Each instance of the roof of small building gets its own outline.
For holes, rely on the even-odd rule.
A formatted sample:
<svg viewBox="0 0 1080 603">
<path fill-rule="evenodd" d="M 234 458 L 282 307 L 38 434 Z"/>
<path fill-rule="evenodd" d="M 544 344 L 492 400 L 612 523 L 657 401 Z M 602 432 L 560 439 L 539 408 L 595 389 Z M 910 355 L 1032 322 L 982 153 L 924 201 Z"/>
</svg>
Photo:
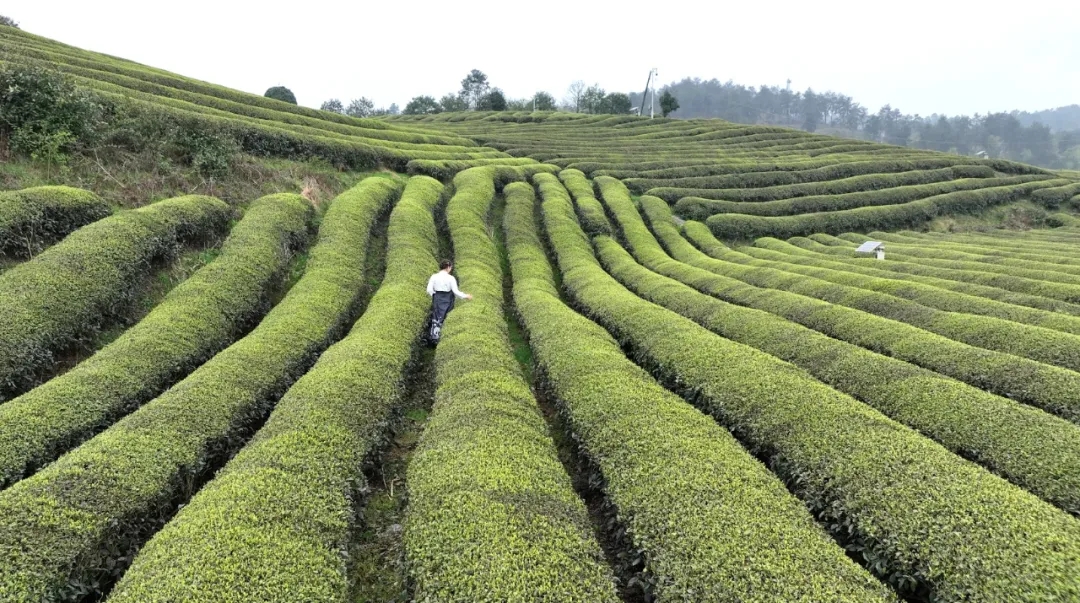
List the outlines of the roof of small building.
<svg viewBox="0 0 1080 603">
<path fill-rule="evenodd" d="M 883 243 L 875 241 L 868 241 L 859 246 L 856 250 L 856 252 L 860 252 L 867 253 L 877 251 L 878 249 L 883 247 Z"/>
</svg>

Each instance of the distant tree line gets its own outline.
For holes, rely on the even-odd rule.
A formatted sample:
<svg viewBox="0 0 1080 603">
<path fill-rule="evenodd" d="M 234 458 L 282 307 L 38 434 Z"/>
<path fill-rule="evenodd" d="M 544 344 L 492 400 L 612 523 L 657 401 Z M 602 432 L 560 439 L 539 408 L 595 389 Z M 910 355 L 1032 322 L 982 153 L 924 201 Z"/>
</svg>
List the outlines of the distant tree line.
<svg viewBox="0 0 1080 603">
<path fill-rule="evenodd" d="M 1080 169 L 1080 105 L 1034 113 L 1013 112 L 951 117 L 935 114 L 929 116 L 907 115 L 887 104 L 874 114 L 848 96 L 834 92 L 793 91 L 786 87 L 766 86 L 755 88 L 729 82 L 688 78 L 663 88 L 678 98 L 680 118 L 719 118 L 739 123 L 789 126 L 809 131 L 966 155 L 985 154 L 989 157 L 1015 160 L 1058 169 Z M 632 93 L 629 99 L 635 104 L 640 103 L 642 94 Z"/>
</svg>

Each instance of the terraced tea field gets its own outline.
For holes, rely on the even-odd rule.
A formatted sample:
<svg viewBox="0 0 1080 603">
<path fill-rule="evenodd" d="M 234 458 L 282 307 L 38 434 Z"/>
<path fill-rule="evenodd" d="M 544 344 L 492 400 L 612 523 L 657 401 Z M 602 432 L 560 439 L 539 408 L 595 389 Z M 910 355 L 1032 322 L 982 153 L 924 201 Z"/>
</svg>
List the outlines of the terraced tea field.
<svg viewBox="0 0 1080 603">
<path fill-rule="evenodd" d="M 0 601 L 413 601 L 440 602 L 846 601 L 1035 602 L 1080 600 L 1080 233 L 1080 181 L 1034 167 L 724 122 L 545 113 L 462 113 L 361 120 L 272 101 L 0 27 L 0 62 L 56 67 L 99 93 L 124 97 L 161 117 L 229 133 L 251 154 L 290 158 L 319 157 L 349 170 L 381 170 L 319 209 L 297 194 L 279 193 L 232 206 L 210 196 L 189 195 L 118 210 L 91 191 L 53 185 L 0 193 Z M 152 275 L 194 244 L 217 240 L 212 257 L 129 327 L 124 318 Z M 420 343 L 430 303 L 423 286 L 447 256 L 471 301 L 458 301 L 433 352 Z M 1049 229 L 928 232 L 936 222 L 1019 208 L 1042 215 Z M 390 505 L 403 519 L 375 535 L 388 547 L 372 552 L 371 533 Z M 58 368 L 72 349 L 91 346 L 88 357 L 68 370 Z M 854 251 L 865 241 L 884 242 L 884 261 Z"/>
</svg>

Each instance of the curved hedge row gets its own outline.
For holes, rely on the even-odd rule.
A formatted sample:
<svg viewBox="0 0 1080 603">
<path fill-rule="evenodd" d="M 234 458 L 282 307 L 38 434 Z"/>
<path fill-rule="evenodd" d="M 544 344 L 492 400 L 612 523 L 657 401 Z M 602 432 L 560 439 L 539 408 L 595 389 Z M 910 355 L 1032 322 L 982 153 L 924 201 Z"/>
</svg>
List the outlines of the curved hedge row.
<svg viewBox="0 0 1080 603">
<path fill-rule="evenodd" d="M 676 205 L 676 211 L 685 218 L 703 220 L 714 214 L 729 213 L 770 217 L 783 216 L 795 216 L 800 214 L 841 211 L 865 207 L 902 204 L 933 196 L 955 192 L 1021 184 L 1032 181 L 1033 176 L 1016 176 L 1007 178 L 981 178 L 952 180 L 924 185 L 902 186 L 879 190 L 802 197 L 760 202 L 740 202 L 687 197 L 680 199 Z"/>
<path fill-rule="evenodd" d="M 228 206 L 220 200 L 201 196 L 187 196 L 159 202 L 136 210 L 123 212 L 83 227 L 37 257 L 0 274 L 0 377 L 0 401 L 8 394 L 25 389 L 53 360 L 53 355 L 124 311 L 134 294 L 139 281 L 151 262 L 172 252 L 180 240 L 206 236 L 225 228 L 230 212 Z"/>
<path fill-rule="evenodd" d="M 820 232 L 829 233 L 881 229 L 895 229 L 921 225 L 945 213 L 970 213 L 1020 199 L 1041 188 L 1054 186 L 1061 180 L 1042 180 L 1018 185 L 948 193 L 901 204 L 771 218 L 738 214 L 719 214 L 709 217 L 706 222 L 717 236 L 732 239 L 750 240 L 763 236 L 786 238 Z"/>
<path fill-rule="evenodd" d="M 112 212 L 110 205 L 92 192 L 63 186 L 43 186 L 14 191 L 0 192 L 0 256 L 30 257 L 79 228 L 90 223 L 109 216 Z"/>
<path fill-rule="evenodd" d="M 896 173 L 915 170 L 950 168 L 954 165 L 972 163 L 962 158 L 934 157 L 915 160 L 876 160 L 834 164 L 817 168 L 783 171 L 752 172 L 713 176 L 662 179 L 650 178 L 628 178 L 623 181 L 630 189 L 640 192 L 657 187 L 728 188 L 749 188 L 826 181 L 860 175 L 883 173 Z"/>
<path fill-rule="evenodd" d="M 315 359 L 350 320 L 364 282 L 364 258 L 372 226 L 400 189 L 399 185 L 384 178 L 370 178 L 336 198 L 324 218 L 303 277 L 249 335 L 227 348 L 172 388 L 41 471 L 0 493 L 0 601 L 66 600 L 81 595 L 98 593 L 123 571 L 133 552 L 190 495 L 208 469 L 243 443 L 245 432 L 264 416 L 273 402 Z"/>
<path fill-rule="evenodd" d="M 537 162 L 530 158 L 492 158 L 488 159 L 456 160 L 411 160 L 406 166 L 406 171 L 413 175 L 426 175 L 444 181 L 450 179 L 459 172 L 474 167 L 479 167 L 491 165 L 501 165 L 518 166 L 536 164 Z"/>
<path fill-rule="evenodd" d="M 988 270 L 1016 272 L 1021 275 L 1026 274 L 1033 278 L 1040 277 L 1046 280 L 1058 280 L 1080 285 L 1080 258 L 1070 257 L 1063 254 L 1010 252 L 1001 250 L 977 248 L 972 246 L 955 246 L 948 243 L 930 244 L 911 243 L 906 241 L 899 241 L 887 233 L 872 232 L 871 236 L 881 236 L 885 242 L 896 241 L 889 249 L 893 252 L 913 258 L 933 260 L 954 260 L 962 262 L 969 266 L 986 265 Z M 850 241 L 855 237 L 850 233 L 844 233 L 839 238 Z M 859 237 L 860 241 L 865 241 L 865 237 Z"/>
<path fill-rule="evenodd" d="M 1055 263 L 1061 262 L 1074 263 L 1080 259 L 1080 250 L 1074 249 L 1071 244 L 1077 239 L 1075 233 L 1063 239 L 1049 236 L 1052 231 L 1047 231 L 1046 236 L 1041 237 L 1038 232 L 1024 231 L 1024 238 L 1019 240 L 1003 234 L 986 233 L 979 236 L 968 236 L 957 234 L 946 238 L 940 233 L 927 233 L 926 236 L 910 231 L 902 231 L 894 234 L 903 237 L 903 242 L 913 244 L 952 249 L 969 250 L 982 255 L 1008 257 L 1029 258 L 1044 262 Z M 1056 232 L 1068 233 L 1068 230 L 1060 230 Z"/>
<path fill-rule="evenodd" d="M 444 186 L 428 177 L 411 178 L 391 215 L 388 231 L 387 272 L 381 287 L 347 337 L 324 352 L 313 368 L 284 395 L 257 436 L 142 549 L 108 600 L 119 603 L 126 601 L 348 601 L 349 588 L 345 552 L 367 484 L 361 468 L 385 436 L 385 427 L 399 398 L 402 378 L 430 304 L 423 285 L 436 267 L 437 238 L 433 212 Z"/>
<path fill-rule="evenodd" d="M 548 219 L 549 232 L 561 265 L 569 260 L 593 266 L 572 278 L 566 265 L 564 284 L 574 298 L 633 351 L 635 356 L 730 429 L 754 451 L 760 453 L 851 553 L 861 555 L 873 570 L 906 593 L 943 602 L 979 600 L 996 601 L 1063 600 L 1080 596 L 1077 568 L 1080 561 L 1080 523 L 1067 514 L 982 469 L 850 397 L 834 391 L 788 363 L 749 347 L 723 339 L 686 318 L 638 298 L 599 268 L 577 225 L 562 226 Z M 571 215 L 565 209 L 545 206 L 545 214 Z M 602 245 L 611 238 L 600 235 L 596 240 Z"/>
<path fill-rule="evenodd" d="M 592 184 L 581 171 L 568 169 L 559 172 L 559 179 L 572 195 L 584 228 L 590 234 L 612 233 L 612 227 L 601 204 L 595 197 Z"/>
<path fill-rule="evenodd" d="M 306 243 L 309 223 L 314 212 L 310 203 L 299 195 L 282 194 L 265 197 L 253 203 L 223 245 L 219 257 L 176 287 L 142 320 L 111 343 L 73 369 L 0 406 L 0 489 L 20 479 L 160 392 L 226 346 L 254 319 L 267 311 L 268 295 L 287 267 L 293 251 Z"/>
<path fill-rule="evenodd" d="M 1055 317 L 1066 318 L 1061 315 L 1080 316 L 1080 305 L 1033 295 L 1018 293 L 999 288 L 932 277 L 925 277 L 893 272 L 876 268 L 865 262 L 842 262 L 837 258 L 812 251 L 819 243 L 811 239 L 795 237 L 785 242 L 767 236 L 755 240 L 755 247 L 784 254 L 783 261 L 789 263 L 824 267 L 894 281 L 902 281 L 909 284 L 925 285 L 938 290 L 948 290 L 963 294 L 965 300 L 972 297 L 993 300 L 1012 306 L 1024 306 L 1041 310 Z M 758 258 L 755 248 L 742 248 L 743 252 Z M 1056 328 L 1056 320 L 1048 320 L 1041 325 Z M 909 296 L 905 289 L 897 288 L 896 295 Z M 937 306 L 947 310 L 951 307 Z"/>
<path fill-rule="evenodd" d="M 967 344 L 1011 354 L 1073 370 L 1080 370 L 1080 338 L 1072 332 L 1019 323 L 990 316 L 980 316 L 970 308 L 965 312 L 944 311 L 871 287 L 851 282 L 870 279 L 831 269 L 794 266 L 783 261 L 758 259 L 739 252 L 730 252 L 722 258 L 727 261 L 755 268 L 760 276 L 755 283 L 769 288 L 782 289 L 860 310 L 921 328 Z M 1057 324 L 1075 328 L 1075 322 L 1064 316 Z M 943 297 L 956 296 L 944 291 Z"/>
<path fill-rule="evenodd" d="M 894 601 L 891 593 L 855 564 L 815 524 L 800 502 L 722 427 L 661 386 L 629 360 L 607 332 L 563 304 L 537 232 L 532 188 L 521 183 L 508 186 L 505 226 L 514 283 L 514 299 L 547 382 L 582 451 L 592 461 L 621 525 L 612 529 L 625 531 L 643 562 L 649 594 L 663 601 Z M 553 177 L 535 177 L 547 204 L 557 195 L 565 208 L 568 194 Z M 566 278 L 574 278 L 577 268 L 570 268 Z"/>
<path fill-rule="evenodd" d="M 685 196 L 708 200 L 722 200 L 742 202 L 771 201 L 801 197 L 842 194 L 885 189 L 901 186 L 928 184 L 963 178 L 994 178 L 994 170 L 984 166 L 960 165 L 947 168 L 920 170 L 882 174 L 877 173 L 825 181 L 757 188 L 744 188 L 722 189 L 661 187 L 648 190 L 647 194 L 660 197 L 674 204 Z"/>
<path fill-rule="evenodd" d="M 1052 210 L 1058 209 L 1061 205 L 1068 202 L 1075 196 L 1080 195 L 1080 182 L 1076 182 L 1062 186 L 1035 191 L 1031 196 L 1032 201 Z"/>
<path fill-rule="evenodd" d="M 1052 282 L 1019 276 L 1006 272 L 985 270 L 993 264 L 981 264 L 951 260 L 936 261 L 924 258 L 911 258 L 911 261 L 896 261 L 897 254 L 889 254 L 890 261 L 875 263 L 880 269 L 898 273 L 933 277 L 999 288 L 1023 294 L 1039 296 L 1072 304 L 1080 303 L 1080 287 L 1074 284 L 1058 282 Z M 843 242 L 845 246 L 825 245 L 814 250 L 834 255 L 854 264 L 867 264 L 869 260 L 862 258 L 852 258 L 854 249 L 850 242 L 833 238 Z M 815 234 L 809 237 L 815 241 L 821 239 L 823 235 Z M 1022 269 L 1015 269 L 1011 272 L 1022 272 Z"/>
<path fill-rule="evenodd" d="M 868 157 L 865 153 L 853 152 L 841 152 L 819 157 L 813 157 L 795 152 L 781 153 L 768 153 L 761 151 L 749 153 L 725 152 L 721 157 L 714 153 L 710 156 L 701 156 L 697 152 L 686 155 L 677 152 L 678 158 L 674 158 L 662 148 L 658 148 L 656 154 L 672 158 L 658 161 L 638 160 L 615 164 L 592 161 L 581 161 L 573 167 L 588 172 L 594 176 L 610 176 L 618 178 L 657 178 L 718 176 L 748 172 L 793 171 L 824 167 L 836 164 L 857 161 L 866 161 Z M 911 157 L 925 157 L 926 153 L 919 153 Z M 882 159 L 880 155 L 875 154 L 869 158 Z M 899 158 L 893 154 L 889 158 Z"/>
<path fill-rule="evenodd" d="M 765 239 L 758 239 L 754 247 L 740 248 L 740 252 L 757 260 L 773 262 L 772 266 L 779 267 L 784 271 L 807 275 L 842 285 L 846 285 L 893 296 L 942 311 L 978 315 L 1045 328 L 1080 336 L 1080 318 L 1055 311 L 1047 311 L 1005 303 L 913 282 L 885 277 L 872 277 L 849 270 L 841 263 L 824 261 L 817 263 L 793 263 L 786 254 L 762 247 Z M 919 321 L 911 321 L 914 325 Z"/>
<path fill-rule="evenodd" d="M 472 168 L 454 178 L 455 192 L 446 212 L 462 287 L 476 298 L 462 303 L 449 314 L 436 354 L 438 388 L 434 408 L 407 471 L 409 501 L 404 536 L 407 567 L 417 601 L 549 601 L 588 602 L 617 601 L 613 581 L 591 529 L 586 509 L 573 489 L 530 390 L 511 351 L 503 311 L 503 272 L 486 220 L 496 191 L 491 168 Z"/>
<path fill-rule="evenodd" d="M 939 442 L 965 458 L 971 459 L 1072 514 L 1080 515 L 1080 429 L 1065 420 L 896 359 L 838 340 L 768 312 L 794 294 L 765 290 L 669 258 L 646 227 L 630 201 L 606 194 L 634 255 L 646 266 L 638 265 L 622 248 L 612 244 L 600 246 L 601 262 L 620 282 L 646 299 L 667 307 L 728 339 L 751 346 L 799 366 L 823 382 L 862 401 Z M 654 229 L 668 245 L 686 255 L 701 254 L 680 238 L 663 201 L 645 196 L 642 201 Z"/>
<path fill-rule="evenodd" d="M 937 372 L 999 395 L 1041 408 L 1075 423 L 1080 423 L 1080 375 L 1075 372 L 1006 353 L 971 346 L 895 320 L 799 294 L 793 294 L 770 308 L 772 312 L 829 335 Z M 682 228 L 687 238 L 709 256 L 675 256 L 680 261 L 757 286 L 768 287 L 778 271 L 723 261 L 731 252 L 712 236 L 702 223 L 687 221 Z"/>
<path fill-rule="evenodd" d="M 1042 270 L 1059 271 L 1075 276 L 1080 275 L 1080 251 L 1075 248 L 1073 241 L 1041 243 L 1033 240 L 1022 246 L 1011 241 L 989 240 L 974 241 L 960 240 L 915 239 L 911 238 L 899 239 L 890 236 L 889 240 L 901 243 L 901 251 L 907 247 L 946 252 L 950 257 L 957 252 L 968 254 L 971 260 L 983 263 Z M 886 234 L 871 232 L 871 236 Z"/>
</svg>

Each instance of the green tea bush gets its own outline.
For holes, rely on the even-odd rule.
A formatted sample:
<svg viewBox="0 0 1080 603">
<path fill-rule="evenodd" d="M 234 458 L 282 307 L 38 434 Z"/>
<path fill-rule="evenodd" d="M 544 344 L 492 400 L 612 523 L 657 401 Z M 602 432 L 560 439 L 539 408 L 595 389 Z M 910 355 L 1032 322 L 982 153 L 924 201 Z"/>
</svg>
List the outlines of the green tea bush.
<svg viewBox="0 0 1080 603">
<path fill-rule="evenodd" d="M 225 347 L 266 311 L 270 295 L 287 267 L 294 251 L 305 245 L 313 207 L 299 195 L 281 194 L 264 197 L 252 204 L 223 245 L 219 257 L 177 286 L 142 320 L 110 344 L 73 369 L 0 406 L 0 489 L 36 469 L 154 396 Z"/>
<path fill-rule="evenodd" d="M 655 178 L 627 178 L 624 182 L 632 190 L 639 192 L 658 187 L 735 188 L 750 188 L 827 181 L 867 174 L 896 173 L 915 170 L 948 168 L 966 161 L 961 158 L 936 157 L 916 160 L 880 160 L 862 161 L 827 165 L 822 167 L 789 171 L 760 171 L 728 174 L 726 175 L 659 179 Z"/>
<path fill-rule="evenodd" d="M 648 595 L 664 601 L 836 601 L 840 600 L 885 601 L 895 599 L 883 586 L 851 561 L 815 524 L 800 503 L 722 427 L 664 388 L 625 357 L 617 342 L 602 328 L 563 305 L 537 232 L 532 189 L 523 183 L 506 187 L 507 207 L 505 220 L 516 307 L 522 317 L 545 380 L 581 451 L 598 470 L 591 481 L 601 484 L 620 524 L 608 529 L 625 533 L 641 563 L 639 580 L 648 581 Z M 567 192 L 551 175 L 534 178 L 547 202 L 557 195 L 568 206 Z M 565 275 L 573 279 L 578 269 L 572 267 Z"/>
<path fill-rule="evenodd" d="M 430 305 L 423 285 L 436 268 L 437 236 L 433 213 L 444 186 L 428 178 L 412 177 L 391 215 L 388 230 L 387 271 L 381 286 L 347 337 L 324 352 L 314 367 L 285 394 L 254 439 L 161 530 L 141 550 L 111 596 L 110 601 L 245 601 L 285 599 L 296 601 L 349 601 L 348 561 L 340 552 L 348 549 L 357 513 L 367 487 L 362 469 L 373 451 L 385 442 L 385 428 L 402 391 L 403 376 Z"/>
<path fill-rule="evenodd" d="M 6 255 L 22 258 L 31 257 L 80 227 L 110 215 L 112 210 L 109 204 L 91 192 L 63 186 L 43 186 L 14 191 L 0 192 L 0 256 Z"/>
<path fill-rule="evenodd" d="M 454 177 L 455 193 L 445 213 L 453 240 L 456 268 L 463 288 L 476 298 L 462 303 L 449 314 L 436 352 L 437 386 L 434 408 L 407 471 L 409 499 L 404 535 L 405 557 L 416 600 L 485 602 L 506 601 L 617 602 L 612 576 L 593 534 L 585 506 L 572 487 L 532 393 L 512 353 L 503 316 L 503 272 L 487 220 L 496 190 L 495 168 L 471 168 Z"/>
<path fill-rule="evenodd" d="M 984 298 L 980 296 L 955 292 L 927 284 L 894 278 L 891 273 L 869 275 L 851 270 L 844 264 L 825 260 L 814 262 L 804 258 L 793 258 L 779 250 L 772 250 L 770 241 L 783 242 L 763 238 L 755 241 L 755 247 L 741 248 L 740 251 L 755 259 L 776 262 L 775 266 L 787 271 L 899 297 L 930 307 L 950 312 L 957 312 L 987 316 L 1034 326 L 1044 327 L 1080 336 L 1080 317 L 1066 314 L 1059 309 L 1048 311 Z"/>
<path fill-rule="evenodd" d="M 900 204 L 954 192 L 1024 184 L 1037 176 L 1015 176 L 1006 178 L 986 178 L 953 180 L 930 184 L 892 187 L 887 189 L 803 197 L 761 202 L 739 202 L 686 197 L 679 200 L 675 207 L 679 214 L 688 218 L 703 220 L 714 214 L 727 213 L 773 217 L 848 210 L 858 208 Z"/>
<path fill-rule="evenodd" d="M 891 174 L 870 174 L 826 181 L 765 187 L 724 189 L 660 187 L 648 190 L 647 194 L 657 196 L 673 203 L 685 197 L 742 202 L 771 201 L 801 197 L 843 194 L 888 189 L 894 187 L 936 183 L 963 178 L 992 178 L 996 175 L 991 168 L 980 166 L 962 166 L 947 168 L 908 171 Z M 760 164 L 751 164 L 749 168 L 731 167 L 732 173 L 749 170 Z"/>
<path fill-rule="evenodd" d="M 875 353 L 792 322 L 767 311 L 776 304 L 795 295 L 782 291 L 766 290 L 671 259 L 648 230 L 630 202 L 604 196 L 614 209 L 632 252 L 645 266 L 638 265 L 623 249 L 610 243 L 600 248 L 602 263 L 620 282 L 643 297 L 671 309 L 726 338 L 743 343 L 799 366 L 821 381 L 868 404 L 937 441 L 963 457 L 977 461 L 998 474 L 1071 513 L 1080 516 L 1080 471 L 1068 470 L 1066 466 L 1080 467 L 1080 431 L 1067 421 L 897 359 Z M 681 240 L 664 203 L 657 198 L 643 197 L 642 201 L 654 229 L 670 247 L 690 256 L 695 253 L 685 240 Z"/>
<path fill-rule="evenodd" d="M 50 157 L 60 163 L 66 161 L 65 157 L 77 142 L 89 143 L 100 127 L 105 107 L 102 100 L 77 87 L 57 72 L 43 68 L 6 65 L 0 69 L 0 156 L 9 149 L 16 154 L 45 160 L 43 153 L 51 153 Z"/>
<path fill-rule="evenodd" d="M 765 217 L 740 214 L 716 214 L 705 220 L 718 237 L 739 240 L 750 240 L 763 236 L 785 238 L 820 232 L 833 234 L 852 231 L 882 229 L 896 229 L 921 225 L 945 213 L 972 213 L 1020 199 L 1041 188 L 1051 187 L 1060 184 L 1061 180 L 1042 180 L 1017 185 L 948 193 L 900 204 L 780 217 Z"/>
<path fill-rule="evenodd" d="M 905 595 L 945 602 L 1066 600 L 1080 597 L 1077 569 L 1080 558 L 1080 525 L 1074 518 L 861 403 L 822 384 L 803 371 L 759 350 L 721 338 L 690 320 L 647 302 L 621 286 L 598 265 L 567 201 L 544 202 L 545 223 L 564 276 L 564 285 L 574 300 L 633 353 L 634 358 L 719 421 L 770 465 L 849 551 Z M 602 247 L 611 237 L 596 237 Z"/>
<path fill-rule="evenodd" d="M 793 237 L 787 241 L 783 241 L 769 237 L 763 237 L 755 240 L 755 246 L 784 253 L 786 262 L 837 268 L 850 272 L 882 278 L 901 280 L 929 285 L 941 289 L 949 290 L 1015 305 L 1025 306 L 1073 316 L 1080 316 L 1080 305 L 1044 297 L 1011 291 L 995 287 L 935 277 L 901 273 L 877 268 L 863 261 L 843 261 L 842 257 L 821 251 L 823 249 L 836 249 L 825 246 L 812 239 L 804 237 Z M 853 251 L 846 254 L 849 259 L 854 255 Z"/>
<path fill-rule="evenodd" d="M 190 496 L 209 470 L 241 446 L 247 434 L 292 382 L 304 372 L 352 319 L 365 280 L 364 259 L 373 224 L 399 193 L 399 184 L 384 178 L 370 178 L 336 198 L 324 218 L 303 277 L 251 333 L 212 358 L 172 388 L 42 470 L 0 493 L 0 600 L 22 602 L 98 596 L 125 570 L 135 550 Z"/>
<path fill-rule="evenodd" d="M 500 165 L 519 166 L 537 164 L 536 160 L 529 158 L 486 158 L 484 159 L 458 160 L 413 160 L 408 162 L 406 169 L 409 174 L 418 175 L 426 175 L 441 181 L 449 181 L 459 172 L 470 168 L 491 165 Z"/>
<path fill-rule="evenodd" d="M 55 354 L 70 346 L 80 338 L 89 336 L 101 325 L 122 318 L 135 294 L 140 278 L 146 275 L 151 262 L 174 252 L 180 241 L 207 236 L 224 228 L 230 213 L 227 205 L 213 197 L 187 196 L 155 203 L 137 210 L 122 212 L 81 228 L 37 257 L 0 274 L 0 358 L 0 397 L 24 389 L 53 364 Z"/>
<path fill-rule="evenodd" d="M 1007 353 L 971 346 L 904 323 L 804 295 L 777 297 L 767 310 L 831 336 L 926 368 L 996 394 L 1038 407 L 1076 423 L 1080 423 L 1080 393 L 1074 390 L 1080 386 L 1080 374 Z M 710 258 L 687 251 L 687 255 L 676 254 L 677 260 L 763 288 L 771 288 L 774 283 L 787 281 L 789 277 L 769 268 L 760 268 L 725 260 L 734 254 L 714 238 L 702 223 L 687 221 L 683 227 L 684 234 Z"/>
<path fill-rule="evenodd" d="M 559 173 L 559 178 L 572 195 L 584 229 L 591 234 L 613 233 L 612 229 L 602 206 L 594 195 L 592 183 L 578 170 L 564 170 Z"/>
</svg>

